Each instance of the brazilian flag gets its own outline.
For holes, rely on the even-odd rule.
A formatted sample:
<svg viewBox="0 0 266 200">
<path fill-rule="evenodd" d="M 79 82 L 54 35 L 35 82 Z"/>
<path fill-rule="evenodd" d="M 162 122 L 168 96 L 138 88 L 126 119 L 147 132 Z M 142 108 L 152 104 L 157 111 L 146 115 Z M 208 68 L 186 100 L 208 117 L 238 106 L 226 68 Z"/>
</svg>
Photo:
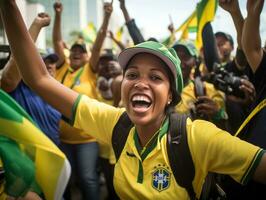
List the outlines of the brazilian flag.
<svg viewBox="0 0 266 200">
<path fill-rule="evenodd" d="M 94 22 L 89 22 L 87 26 L 82 30 L 82 34 L 86 42 L 90 44 L 93 44 L 96 38 L 97 34 L 97 30 L 94 24 L 92 23 Z"/>
<path fill-rule="evenodd" d="M 201 0 L 197 5 L 196 9 L 197 13 L 197 25 L 198 29 L 197 31 L 196 46 L 199 50 L 202 46 L 202 32 L 204 27 L 206 23 L 213 21 L 217 10 L 218 5 L 218 1 L 216 0 Z"/>
<path fill-rule="evenodd" d="M 61 200 L 64 191 L 69 178 L 71 169 L 68 161 L 65 156 L 52 141 L 43 134 L 27 113 L 10 97 L 0 89 L 0 140 L 1 144 L 0 153 L 4 169 L 6 170 L 6 180 L 5 191 L 10 194 L 16 196 L 25 193 L 28 187 L 34 187 L 39 186 L 47 200 Z M 5 151 L 10 147 L 11 151 Z M 36 179 L 37 185 L 35 182 Z"/>
<path fill-rule="evenodd" d="M 4 172 L 4 179 L 6 180 L 1 180 L 2 184 L 4 183 L 4 192 L 10 196 L 18 198 L 23 196 L 30 190 L 35 192 L 41 194 L 40 189 L 35 181 L 35 169 L 34 164 L 30 158 L 22 151 L 20 149 L 19 145 L 14 141 L 4 136 L 0 136 L 0 157 L 2 162 L 3 168 L 1 172 Z M 0 198 L 1 200 L 1 195 Z"/>
</svg>

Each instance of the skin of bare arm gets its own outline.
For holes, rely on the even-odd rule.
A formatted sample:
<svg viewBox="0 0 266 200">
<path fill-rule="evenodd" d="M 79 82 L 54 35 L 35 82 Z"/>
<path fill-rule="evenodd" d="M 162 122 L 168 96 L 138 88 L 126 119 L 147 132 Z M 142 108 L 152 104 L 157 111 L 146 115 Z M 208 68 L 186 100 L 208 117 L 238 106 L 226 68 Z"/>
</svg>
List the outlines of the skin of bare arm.
<svg viewBox="0 0 266 200">
<path fill-rule="evenodd" d="M 64 47 L 64 43 L 62 38 L 61 25 L 61 20 L 63 8 L 63 6 L 61 2 L 57 2 L 54 4 L 55 16 L 55 17 L 53 29 L 53 43 L 55 51 L 59 57 L 57 64 L 58 67 L 62 66 L 65 60 Z"/>
<path fill-rule="evenodd" d="M 97 73 L 98 71 L 98 64 L 100 55 L 100 51 L 102 47 L 104 40 L 106 36 L 109 22 L 113 9 L 112 5 L 113 1 L 110 3 L 105 3 L 104 6 L 104 17 L 103 22 L 99 31 L 98 31 L 96 39 L 92 48 L 90 60 L 89 59 L 90 66 L 93 72 Z"/>
<path fill-rule="evenodd" d="M 19 68 L 21 74 L 25 82 L 38 94 L 46 101 L 55 108 L 59 110 L 66 117 L 70 118 L 72 115 L 72 107 L 74 103 L 78 96 L 78 93 L 75 92 L 59 83 L 55 79 L 50 76 L 43 61 L 36 48 L 28 32 L 19 10 L 14 0 L 5 0 L 0 2 L 0 6 L 2 20 L 5 28 L 6 32 L 10 45 L 13 56 Z"/>
<path fill-rule="evenodd" d="M 13 91 L 17 86 L 21 80 L 21 76 L 18 70 L 14 59 L 12 56 L 6 65 L 3 72 L 1 82 L 1 87 L 4 91 L 9 92 Z M 46 13 L 39 13 L 32 23 L 29 29 L 29 32 L 31 37 L 34 42 L 36 41 L 41 29 L 49 25 L 51 20 L 49 15 Z"/>
<path fill-rule="evenodd" d="M 242 41 L 243 49 L 249 64 L 254 73 L 257 69 L 263 57 L 263 50 L 261 46 L 261 40 L 259 28 L 260 24 L 260 15 L 262 11 L 264 0 L 248 0 L 247 3 L 247 9 L 248 13 L 244 23 L 242 37 Z"/>
</svg>

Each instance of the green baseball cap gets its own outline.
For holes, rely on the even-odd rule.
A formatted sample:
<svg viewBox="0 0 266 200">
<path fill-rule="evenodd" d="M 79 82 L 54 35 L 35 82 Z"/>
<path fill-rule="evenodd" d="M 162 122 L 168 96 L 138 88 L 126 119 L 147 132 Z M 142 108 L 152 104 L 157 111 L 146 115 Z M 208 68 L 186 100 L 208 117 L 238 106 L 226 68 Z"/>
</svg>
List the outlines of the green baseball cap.
<svg viewBox="0 0 266 200">
<path fill-rule="evenodd" d="M 168 48 L 162 44 L 157 42 L 151 41 L 147 41 L 126 49 L 121 52 L 118 58 L 118 61 L 122 68 L 125 69 L 132 57 L 140 53 L 148 53 L 153 55 L 159 58 L 168 66 L 174 77 L 175 81 L 175 88 L 178 94 L 181 94 L 183 87 L 183 81 L 182 74 L 180 66 L 180 61 L 174 49 L 172 48 Z"/>
<path fill-rule="evenodd" d="M 182 41 L 178 41 L 171 47 L 175 49 L 175 50 L 180 46 L 181 46 L 185 48 L 186 50 L 187 48 L 187 50 L 191 56 L 196 57 L 198 56 L 198 52 L 195 46 L 191 41 L 183 40 Z"/>
</svg>

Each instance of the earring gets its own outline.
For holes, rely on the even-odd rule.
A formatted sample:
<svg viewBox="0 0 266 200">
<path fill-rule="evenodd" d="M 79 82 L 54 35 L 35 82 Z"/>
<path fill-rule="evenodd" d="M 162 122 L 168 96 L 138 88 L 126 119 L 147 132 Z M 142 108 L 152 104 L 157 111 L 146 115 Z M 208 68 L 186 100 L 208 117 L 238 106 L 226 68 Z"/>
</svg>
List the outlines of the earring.
<svg viewBox="0 0 266 200">
<path fill-rule="evenodd" d="M 168 106 L 171 102 L 172 101 L 168 101 Z"/>
</svg>

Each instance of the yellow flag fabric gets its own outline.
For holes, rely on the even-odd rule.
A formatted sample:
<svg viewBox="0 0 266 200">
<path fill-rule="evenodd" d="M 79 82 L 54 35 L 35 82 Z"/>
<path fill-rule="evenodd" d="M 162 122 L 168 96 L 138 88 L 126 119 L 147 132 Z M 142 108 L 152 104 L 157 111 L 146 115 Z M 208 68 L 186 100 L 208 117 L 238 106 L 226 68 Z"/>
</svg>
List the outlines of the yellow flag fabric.
<svg viewBox="0 0 266 200">
<path fill-rule="evenodd" d="M 49 140 L 45 134 L 40 131 L 30 117 L 14 100 L 1 90 L 0 91 L 0 135 L 4 136 L 13 140 L 17 142 L 20 146 L 21 150 L 23 150 L 34 163 L 35 167 L 35 174 L 36 180 L 38 184 L 41 188 L 47 200 L 61 200 L 64 191 L 69 178 L 71 169 L 68 161 L 65 156 L 52 141 Z"/>
<path fill-rule="evenodd" d="M 94 26 L 93 22 L 89 22 L 86 28 L 83 29 L 82 32 L 84 39 L 87 43 L 92 44 L 93 44 L 95 40 L 97 35 L 97 31 L 95 25 Z"/>
<path fill-rule="evenodd" d="M 176 32 L 183 31 L 187 29 L 187 28 L 191 28 L 194 32 L 197 30 L 197 26 L 196 9 L 179 27 L 174 31 Z"/>
<path fill-rule="evenodd" d="M 205 24 L 209 22 L 213 21 L 217 8 L 218 3 L 217 0 L 201 0 L 197 5 L 197 10 L 196 8 L 197 16 L 197 28 L 198 26 L 196 41 L 196 46 L 199 50 L 202 46 L 202 32 Z"/>
<path fill-rule="evenodd" d="M 122 37 L 124 30 L 124 25 L 120 27 L 116 33 L 116 39 L 119 41 L 123 40 L 122 39 Z"/>
<path fill-rule="evenodd" d="M 189 33 L 192 33 L 197 32 L 197 18 L 196 11 L 194 11 L 189 17 L 176 31 L 177 32 L 182 31 L 182 33 L 180 37 L 180 40 L 185 40 L 189 39 Z"/>
<path fill-rule="evenodd" d="M 201 0 L 197 5 L 195 11 L 182 23 L 180 27 L 175 30 L 175 32 L 182 32 L 179 40 L 185 40 L 189 39 L 189 33 L 192 33 L 197 32 L 195 43 L 195 45 L 199 50 L 202 46 L 202 32 L 204 25 L 208 22 L 209 22 L 213 21 L 217 8 L 217 4 L 218 6 L 217 0 Z"/>
</svg>

